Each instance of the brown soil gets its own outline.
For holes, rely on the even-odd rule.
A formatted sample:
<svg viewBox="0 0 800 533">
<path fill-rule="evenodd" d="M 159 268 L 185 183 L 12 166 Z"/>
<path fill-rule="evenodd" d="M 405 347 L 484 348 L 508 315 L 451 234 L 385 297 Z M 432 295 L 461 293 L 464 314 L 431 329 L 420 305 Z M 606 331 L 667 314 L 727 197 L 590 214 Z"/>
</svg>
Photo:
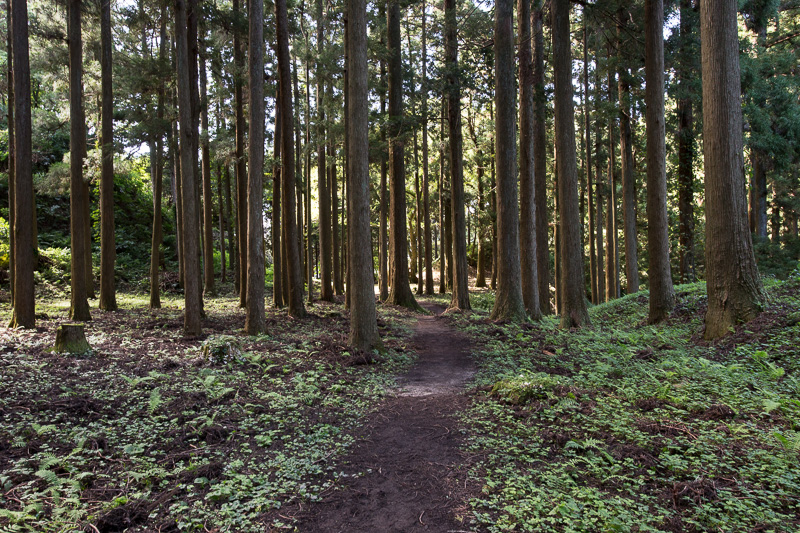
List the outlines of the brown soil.
<svg viewBox="0 0 800 533">
<path fill-rule="evenodd" d="M 460 450 L 462 438 L 457 417 L 468 401 L 463 392 L 465 383 L 474 373 L 474 365 L 469 356 L 469 341 L 449 327 L 443 318 L 435 316 L 420 317 L 413 342 L 419 356 L 418 362 L 406 375 L 399 377 L 397 394 L 383 403 L 359 432 L 357 441 L 350 454 L 337 469 L 347 475 L 340 489 L 325 496 L 321 502 L 282 511 L 297 518 L 297 530 L 304 532 L 402 532 L 417 531 L 440 532 L 466 531 L 470 528 L 462 522 L 467 512 L 467 499 L 473 489 L 468 480 L 469 463 Z M 434 313 L 442 312 L 442 307 L 425 304 Z"/>
</svg>

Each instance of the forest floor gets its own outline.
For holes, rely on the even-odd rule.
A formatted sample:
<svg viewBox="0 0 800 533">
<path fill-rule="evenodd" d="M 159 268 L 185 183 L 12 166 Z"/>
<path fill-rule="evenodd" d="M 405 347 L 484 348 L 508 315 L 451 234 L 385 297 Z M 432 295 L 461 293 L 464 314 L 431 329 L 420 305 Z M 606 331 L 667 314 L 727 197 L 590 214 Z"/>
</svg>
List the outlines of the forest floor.
<svg viewBox="0 0 800 533">
<path fill-rule="evenodd" d="M 800 519 L 800 275 L 785 281 L 765 280 L 770 302 L 762 315 L 714 344 L 701 340 L 706 288 L 702 283 L 677 287 L 678 305 L 666 325 L 647 326 L 647 292 L 591 307 L 592 327 L 562 332 L 553 316 L 536 323 L 508 324 L 490 322 L 491 292 L 472 292 L 473 312 L 440 315 L 449 298 L 443 294 L 419 299 L 431 314 L 422 315 L 391 306 L 379 305 L 379 329 L 387 350 L 383 353 L 353 353 L 346 348 L 347 314 L 341 303 L 313 303 L 308 319 L 294 320 L 277 310 L 268 310 L 268 333 L 254 338 L 243 335 L 244 315 L 232 293 L 207 301 L 203 337 L 183 338 L 180 295 L 166 295 L 163 310 L 148 310 L 146 295 L 120 293 L 118 313 L 95 311 L 85 330 L 93 351 L 77 358 L 49 352 L 58 324 L 65 321 L 69 302 L 53 295 L 38 302 L 36 331 L 0 329 L 0 531 L 174 532 L 179 531 L 434 531 L 798 531 Z"/>
</svg>

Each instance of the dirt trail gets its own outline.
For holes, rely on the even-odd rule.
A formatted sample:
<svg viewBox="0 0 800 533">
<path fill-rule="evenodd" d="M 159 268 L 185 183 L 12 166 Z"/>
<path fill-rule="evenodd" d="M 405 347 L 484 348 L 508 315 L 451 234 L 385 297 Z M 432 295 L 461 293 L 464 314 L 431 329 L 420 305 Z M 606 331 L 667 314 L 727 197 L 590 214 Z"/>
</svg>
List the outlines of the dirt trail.
<svg viewBox="0 0 800 533">
<path fill-rule="evenodd" d="M 475 371 L 469 352 L 469 341 L 451 328 L 438 316 L 420 317 L 413 343 L 419 355 L 418 363 L 405 375 L 398 379 L 399 392 L 370 417 L 350 455 L 345 458 L 341 470 L 350 475 L 367 472 L 364 476 L 354 478 L 342 488 L 299 514 L 298 532 L 363 532 L 378 533 L 423 531 L 440 533 L 468 531 L 469 527 L 455 519 L 467 510 L 465 503 L 468 491 L 466 466 L 459 448 L 461 441 L 457 415 L 468 403 L 462 392 L 465 384 Z M 438 314 L 444 308 L 428 304 L 427 309 Z"/>
</svg>

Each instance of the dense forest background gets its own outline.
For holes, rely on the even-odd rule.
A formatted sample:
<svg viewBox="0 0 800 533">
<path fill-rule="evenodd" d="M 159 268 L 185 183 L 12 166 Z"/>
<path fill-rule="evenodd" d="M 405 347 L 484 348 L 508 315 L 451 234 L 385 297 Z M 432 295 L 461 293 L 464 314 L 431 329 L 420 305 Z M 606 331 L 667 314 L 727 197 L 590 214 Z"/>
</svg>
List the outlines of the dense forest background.
<svg viewBox="0 0 800 533">
<path fill-rule="evenodd" d="M 606 277 L 594 243 L 614 248 L 611 279 L 618 278 L 615 297 L 637 290 L 630 273 L 639 274 L 642 287 L 648 287 L 648 250 L 645 173 L 646 163 L 643 26 L 644 18 L 641 3 L 601 1 L 574 10 L 570 21 L 581 222 L 587 296 L 597 303 L 608 297 L 596 279 Z M 404 4 L 401 28 L 402 66 L 410 279 L 415 283 L 424 267 L 423 219 L 431 225 L 434 265 L 441 265 L 446 236 L 450 182 L 442 96 L 449 74 L 457 76 L 461 89 L 467 258 L 480 286 L 484 276 L 495 281 L 494 138 L 493 6 L 466 2 L 457 5 L 459 60 L 457 73 L 449 73 L 444 60 L 444 20 L 441 5 Z M 163 150 L 163 241 L 160 261 L 167 285 L 178 270 L 178 225 L 176 221 L 177 116 L 174 47 L 159 53 L 160 34 L 172 38 L 170 14 L 159 2 L 112 2 L 115 182 L 117 277 L 133 287 L 147 288 L 155 175 L 149 159 L 158 146 Z M 750 222 L 760 272 L 782 278 L 795 269 L 799 252 L 797 214 L 799 108 L 798 95 L 798 6 L 790 1 L 750 2 L 740 4 L 739 31 L 745 152 Z M 321 6 L 302 3 L 289 4 L 298 198 L 306 206 L 297 213 L 317 277 L 320 273 L 320 214 L 331 231 L 324 248 L 341 248 L 346 241 L 344 95 L 344 4 L 330 1 Z M 699 24 L 696 4 L 687 1 L 667 3 L 665 20 L 666 130 L 670 256 L 672 276 L 678 282 L 704 278 L 705 219 Z M 33 164 L 40 259 L 38 274 L 58 287 L 68 287 L 69 98 L 66 6 L 57 2 L 29 1 L 33 134 Z M 234 84 L 245 81 L 244 61 L 234 59 L 233 35 L 247 41 L 246 13 L 226 2 L 201 2 L 198 46 L 203 86 L 203 157 L 209 157 L 210 196 L 202 199 L 212 207 L 213 258 L 216 275 L 237 269 L 237 216 L 235 165 L 246 156 L 237 152 Z M 384 7 L 369 5 L 369 101 L 350 104 L 368 106 L 370 113 L 370 188 L 374 272 L 380 277 L 381 172 L 386 156 L 386 49 Z M 87 143 L 85 178 L 90 188 L 92 243 L 95 269 L 99 265 L 100 47 L 99 2 L 82 2 L 84 89 Z M 542 5 L 534 5 L 533 20 L 544 72 L 545 154 L 536 154 L 545 163 L 544 183 L 548 257 L 545 264 L 552 288 L 558 272 L 555 261 L 556 215 L 551 29 Z M 270 185 L 277 170 L 275 124 L 277 73 L 273 10 L 265 9 L 265 107 L 266 156 L 264 189 L 266 256 L 269 278 L 273 261 L 272 217 L 274 188 Z M 8 167 L 8 130 L 5 122 L 0 137 L 0 166 Z M 336 251 L 333 274 L 339 292 L 346 254 Z M 3 76 L 1 121 L 7 120 L 8 84 Z M 322 202 L 317 174 L 321 163 L 328 174 L 322 193 L 331 200 Z M 623 190 L 624 172 L 630 172 L 634 186 L 629 198 Z M 1 196 L 4 221 L 9 219 L 5 176 Z M 2 267 L 8 268 L 7 236 L 3 240 Z M 421 202 L 421 191 L 430 193 L 430 211 Z M 546 294 L 543 309 L 549 309 L 556 294 Z M 426 162 L 427 192 L 419 181 Z M 245 121 L 249 112 L 248 93 L 243 94 Z M 628 142 L 620 148 L 619 123 Z M 635 220 L 627 231 L 622 223 L 629 215 Z M 623 246 L 632 230 L 634 247 Z"/>
</svg>

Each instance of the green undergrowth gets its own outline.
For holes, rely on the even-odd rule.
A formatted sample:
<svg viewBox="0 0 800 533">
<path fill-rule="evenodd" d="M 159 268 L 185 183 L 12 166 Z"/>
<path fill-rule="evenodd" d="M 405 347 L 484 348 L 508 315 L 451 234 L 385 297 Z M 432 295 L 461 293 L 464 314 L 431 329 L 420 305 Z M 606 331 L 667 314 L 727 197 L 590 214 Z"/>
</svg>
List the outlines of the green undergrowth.
<svg viewBox="0 0 800 533">
<path fill-rule="evenodd" d="M 68 302 L 56 301 L 37 306 L 39 331 L 0 330 L 0 531 L 44 532 L 96 530 L 103 531 L 258 531 L 286 525 L 266 519 L 287 503 L 315 501 L 341 477 L 333 465 L 352 443 L 351 430 L 383 398 L 395 375 L 412 362 L 405 343 L 414 320 L 412 315 L 396 308 L 379 310 L 385 354 L 353 354 L 346 349 L 347 316 L 341 304 L 315 304 L 308 309 L 314 316 L 300 320 L 287 319 L 284 312 L 268 311 L 268 333 L 255 338 L 242 334 L 244 316 L 234 296 L 205 301 L 204 338 L 183 338 L 180 300 L 165 296 L 163 310 L 149 312 L 144 297 L 121 293 L 119 313 L 92 312 L 94 320 L 85 327 L 94 356 L 73 358 L 44 351 L 52 344 L 56 324 L 65 320 Z"/>
<path fill-rule="evenodd" d="M 800 529 L 800 320 L 800 279 L 796 276 L 784 282 L 765 280 L 770 301 L 765 312 L 752 322 L 738 326 L 730 335 L 712 344 L 702 340 L 702 320 L 706 305 L 705 284 L 677 286 L 677 307 L 666 325 L 646 326 L 647 292 L 636 294 L 591 308 L 592 327 L 570 331 L 558 330 L 556 317 L 547 317 L 537 324 L 494 324 L 484 318 L 489 307 L 451 319 L 473 338 L 473 352 L 480 369 L 473 406 L 462 418 L 469 428 L 469 453 L 481 458 L 473 470 L 481 491 L 472 502 L 477 527 L 490 531 L 795 531 Z"/>
</svg>

